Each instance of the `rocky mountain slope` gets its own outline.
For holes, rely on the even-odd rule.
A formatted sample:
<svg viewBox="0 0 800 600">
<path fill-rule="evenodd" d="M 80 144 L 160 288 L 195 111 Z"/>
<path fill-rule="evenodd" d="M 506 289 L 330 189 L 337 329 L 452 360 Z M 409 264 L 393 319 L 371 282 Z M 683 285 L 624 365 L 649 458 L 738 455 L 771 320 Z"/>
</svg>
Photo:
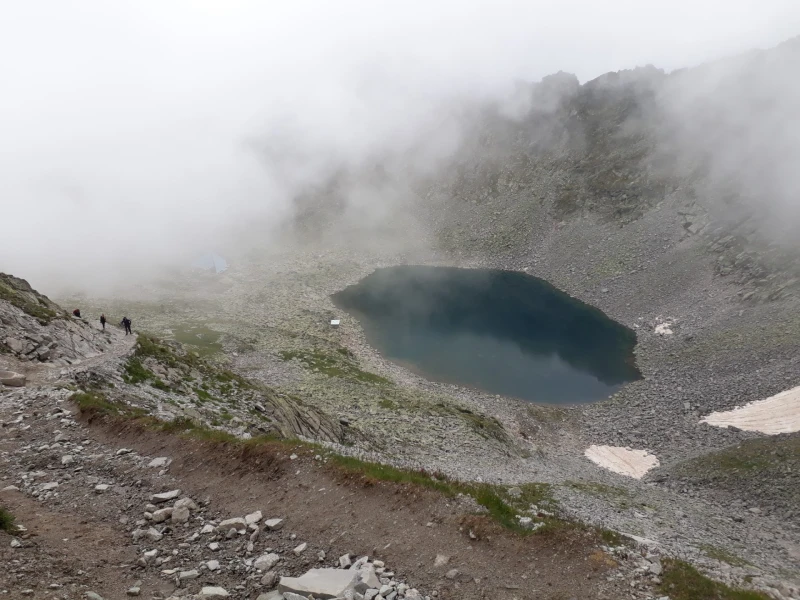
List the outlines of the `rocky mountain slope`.
<svg viewBox="0 0 800 600">
<path fill-rule="evenodd" d="M 776 599 L 797 597 L 800 578 L 796 432 L 775 436 L 708 425 L 701 418 L 800 386 L 797 254 L 794 213 L 798 85 L 787 74 L 797 72 L 800 41 L 793 40 L 777 48 L 670 74 L 651 67 L 607 75 L 582 85 L 571 75 L 559 74 L 520 89 L 512 104 L 467 109 L 455 152 L 421 174 L 393 156 L 361 173 L 340 174 L 329 186 L 303 196 L 295 230 L 275 250 L 231 256 L 231 269 L 212 279 L 186 273 L 163 285 L 140 286 L 110 298 L 81 299 L 87 313 L 127 313 L 159 338 L 141 336 L 136 347 L 113 330 L 92 344 L 93 328 L 66 317 L 15 280 L 13 299 L 0 307 L 14 318 L 2 323 L 0 367 L 19 369 L 36 385 L 80 386 L 89 427 L 100 427 L 113 407 L 125 407 L 127 417 L 173 423 L 171 432 L 245 440 L 271 434 L 317 440 L 338 453 L 443 475 L 453 480 L 496 484 L 504 490 L 531 483 L 546 485 L 559 516 L 635 536 L 638 579 L 607 575 L 625 584 L 601 591 L 609 597 L 683 597 L 675 579 L 663 590 L 659 555 L 686 559 L 729 584 L 754 586 Z M 637 331 L 636 361 L 645 379 L 629 384 L 607 401 L 580 407 L 535 406 L 470 389 L 425 381 L 371 349 L 357 320 L 338 311 L 328 297 L 381 267 L 408 263 L 510 269 L 537 275 Z M 495 578 L 483 589 L 487 575 L 471 561 L 471 578 L 444 578 L 448 597 L 548 597 L 533 575 L 552 582 L 554 563 L 509 588 Z M 648 450 L 661 462 L 640 481 L 601 468 L 583 455 L 592 444 Z M 5 407 L 17 427 L 43 410 L 47 401 L 25 390 Z M 390 524 L 425 523 L 402 543 L 410 555 L 426 547 L 427 515 L 405 513 Z M 331 488 L 331 481 L 312 478 L 287 495 L 300 506 Z M 38 459 L 33 438 L 22 438 L 31 461 L 20 463 L 14 478 L 39 463 L 58 468 L 58 455 Z M 492 532 L 496 544 L 484 560 L 513 562 L 506 538 Z M 243 597 L 258 591 L 251 576 L 223 580 Z M 552 597 L 584 597 L 599 585 L 553 590 Z M 74 349 L 79 353 L 38 357 L 44 343 Z M 251 573 L 245 544 L 243 564 L 231 558 L 232 573 Z M 748 598 L 712 590 L 684 598 Z M 324 453 L 310 450 L 309 465 L 324 462 Z M 360 508 L 366 496 L 360 489 L 348 492 Z M 352 198 L 391 198 L 391 202 L 359 203 Z M 255 509 L 251 503 L 228 514 L 243 515 Z M 133 503 L 138 511 L 148 494 L 137 494 Z M 520 518 L 539 519 L 531 507 Z M 338 330 L 328 326 L 333 317 L 342 319 Z M 434 577 L 419 589 L 436 589 Z M 106 345 L 105 359 L 92 356 Z"/>
<path fill-rule="evenodd" d="M 146 336 L 126 336 L 115 326 L 103 332 L 82 321 L 71 322 L 56 305 L 31 290 L 22 280 L 12 279 L 16 289 L 53 312 L 34 334 L 32 308 L 1 299 L 3 339 L 48 335 L 64 344 L 63 334 L 102 339 L 72 358 L 7 354 L 5 363 L 31 375 L 22 386 L 0 387 L 0 556 L 7 567 L 0 575 L 0 592 L 14 598 L 113 600 L 127 598 L 294 600 L 307 597 L 406 600 L 486 597 L 487 593 L 519 598 L 556 597 L 576 593 L 611 599 L 624 593 L 636 598 L 655 598 L 660 573 L 689 569 L 688 564 L 661 562 L 661 554 L 608 533 L 605 541 L 595 529 L 554 519 L 546 509 L 546 488 L 483 489 L 480 495 L 439 493 L 450 484 L 427 475 L 388 470 L 385 482 L 374 477 L 383 467 L 346 459 L 298 438 L 348 444 L 343 425 L 316 410 L 245 379 L 175 343 L 165 343 Z M 489 519 L 492 510 L 506 520 L 519 516 L 516 530 L 523 531 L 535 521 L 548 535 L 522 537 Z M 528 566 L 517 564 L 520 553 L 528 556 Z M 524 505 L 535 498 L 542 508 Z"/>
</svg>

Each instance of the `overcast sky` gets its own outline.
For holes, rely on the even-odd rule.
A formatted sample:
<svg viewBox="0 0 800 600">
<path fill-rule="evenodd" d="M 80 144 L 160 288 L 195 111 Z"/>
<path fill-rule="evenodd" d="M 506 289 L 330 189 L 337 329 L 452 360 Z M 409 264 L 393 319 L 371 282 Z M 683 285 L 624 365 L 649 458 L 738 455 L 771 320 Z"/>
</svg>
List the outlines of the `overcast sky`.
<svg viewBox="0 0 800 600">
<path fill-rule="evenodd" d="M 559 70 L 576 73 L 582 82 L 606 72 L 649 63 L 670 70 L 756 47 L 769 47 L 800 33 L 799 0 L 673 0 L 664 3 L 639 0 L 459 0 L 384 2 L 361 0 L 271 2 L 234 0 L 141 0 L 128 2 L 101 0 L 4 1 L 0 20 L 0 268 L 41 283 L 55 270 L 78 281 L 89 271 L 124 269 L 126 264 L 213 243 L 214 232 L 224 223 L 269 214 L 279 221 L 294 187 L 330 156 L 356 161 L 388 144 L 401 145 L 414 136 L 445 99 L 462 96 L 500 97 L 519 79 L 534 80 Z M 280 130 L 301 135 L 305 168 L 276 178 L 248 148 L 246 141 Z"/>
</svg>

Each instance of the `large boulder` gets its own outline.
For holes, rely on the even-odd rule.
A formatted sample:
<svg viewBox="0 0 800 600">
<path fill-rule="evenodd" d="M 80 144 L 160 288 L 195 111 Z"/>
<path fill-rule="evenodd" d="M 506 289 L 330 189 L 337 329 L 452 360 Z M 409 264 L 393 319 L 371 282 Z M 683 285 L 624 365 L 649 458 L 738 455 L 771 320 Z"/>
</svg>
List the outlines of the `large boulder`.
<svg viewBox="0 0 800 600">
<path fill-rule="evenodd" d="M 358 571 L 350 569 L 348 570 L 330 568 L 312 569 L 300 577 L 282 577 L 277 588 L 282 593 L 293 593 L 306 597 L 310 595 L 319 600 L 328 600 L 339 597 L 344 597 L 346 592 L 353 589 L 359 577 Z"/>
<path fill-rule="evenodd" d="M 0 384 L 7 386 L 14 387 L 23 387 L 26 382 L 26 376 L 22 374 L 12 371 L 2 370 L 0 373 Z"/>
</svg>

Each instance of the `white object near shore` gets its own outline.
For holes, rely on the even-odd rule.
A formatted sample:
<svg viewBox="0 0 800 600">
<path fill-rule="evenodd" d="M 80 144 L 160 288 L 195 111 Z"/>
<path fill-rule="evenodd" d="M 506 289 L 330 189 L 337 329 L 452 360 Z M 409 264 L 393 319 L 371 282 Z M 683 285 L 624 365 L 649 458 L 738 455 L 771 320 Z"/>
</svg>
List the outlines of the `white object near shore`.
<svg viewBox="0 0 800 600">
<path fill-rule="evenodd" d="M 330 323 L 332 327 L 339 327 L 340 323 L 340 321 L 339 319 L 335 319 L 330 321 Z"/>
<path fill-rule="evenodd" d="M 764 400 L 756 401 L 729 411 L 712 413 L 703 418 L 701 422 L 720 427 L 726 427 L 733 426 L 746 431 L 756 431 L 770 435 L 795 432 L 800 431 L 800 386 L 781 392 Z"/>
<path fill-rule="evenodd" d="M 657 457 L 645 450 L 641 450 L 621 447 L 592 445 L 583 454 L 590 460 L 601 467 L 616 473 L 637 479 L 641 479 L 648 471 L 660 464 Z"/>
</svg>

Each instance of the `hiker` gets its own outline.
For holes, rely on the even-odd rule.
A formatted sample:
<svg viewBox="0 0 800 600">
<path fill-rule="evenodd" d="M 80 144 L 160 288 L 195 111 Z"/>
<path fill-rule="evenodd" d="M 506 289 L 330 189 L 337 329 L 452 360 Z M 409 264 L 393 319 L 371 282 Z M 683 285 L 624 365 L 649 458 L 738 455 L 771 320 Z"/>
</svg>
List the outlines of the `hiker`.
<svg viewBox="0 0 800 600">
<path fill-rule="evenodd" d="M 106 318 L 103 312 L 100 317 L 100 321 L 102 328 L 103 331 L 105 331 Z"/>
<path fill-rule="evenodd" d="M 132 334 L 131 327 L 131 320 L 126 317 L 123 317 L 121 324 L 124 326 L 126 335 L 131 334 Z"/>
<path fill-rule="evenodd" d="M 81 318 L 81 314 L 79 309 L 77 308 L 73 311 L 72 315 L 78 318 Z"/>
</svg>

